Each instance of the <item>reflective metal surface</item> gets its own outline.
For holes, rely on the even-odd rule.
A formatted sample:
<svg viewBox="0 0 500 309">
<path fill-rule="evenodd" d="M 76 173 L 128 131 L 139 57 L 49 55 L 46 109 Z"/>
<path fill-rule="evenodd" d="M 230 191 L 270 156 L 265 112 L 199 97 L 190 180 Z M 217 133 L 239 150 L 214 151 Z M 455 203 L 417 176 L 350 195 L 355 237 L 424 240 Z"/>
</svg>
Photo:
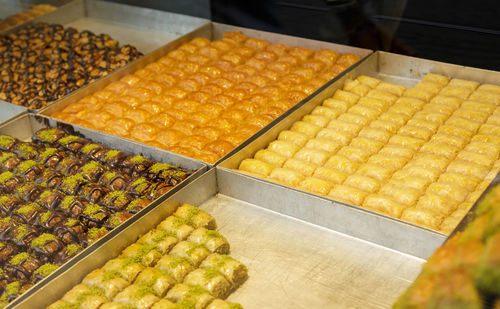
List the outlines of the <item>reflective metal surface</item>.
<svg viewBox="0 0 500 309">
<path fill-rule="evenodd" d="M 0 102 L 0 124 L 8 122 L 26 113 L 27 112 L 27 108 L 13 104 L 1 101 Z"/>
</svg>

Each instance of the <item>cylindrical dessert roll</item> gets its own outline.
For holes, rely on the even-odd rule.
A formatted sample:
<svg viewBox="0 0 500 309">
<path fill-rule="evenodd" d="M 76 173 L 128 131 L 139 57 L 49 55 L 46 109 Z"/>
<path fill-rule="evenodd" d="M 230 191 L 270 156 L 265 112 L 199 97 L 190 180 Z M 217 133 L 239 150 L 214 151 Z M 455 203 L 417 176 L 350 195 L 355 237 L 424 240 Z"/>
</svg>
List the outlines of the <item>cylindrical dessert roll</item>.
<svg viewBox="0 0 500 309">
<path fill-rule="evenodd" d="M 205 308 L 208 304 L 214 300 L 214 297 L 207 292 L 202 288 L 198 286 L 191 286 L 184 284 L 176 284 L 167 294 L 166 298 L 171 301 L 177 303 L 193 303 L 195 308 Z"/>
<path fill-rule="evenodd" d="M 197 207 L 188 204 L 184 204 L 178 208 L 174 214 L 177 217 L 185 220 L 191 225 L 196 228 L 204 227 L 204 228 L 212 230 L 217 228 L 215 220 L 211 215 Z"/>
<path fill-rule="evenodd" d="M 204 260 L 200 266 L 201 268 L 210 267 L 217 269 L 220 273 L 224 275 L 226 279 L 230 282 L 233 288 L 236 288 L 242 284 L 248 277 L 248 271 L 247 267 L 240 262 L 227 255 L 223 255 L 215 253 L 213 253 Z"/>
<path fill-rule="evenodd" d="M 194 269 L 192 265 L 188 259 L 183 257 L 176 257 L 168 255 L 164 255 L 157 263 L 155 267 L 171 276 L 177 282 L 182 282 L 185 276 Z"/>
<path fill-rule="evenodd" d="M 103 291 L 105 296 L 109 299 L 111 299 L 119 292 L 131 284 L 126 280 L 121 277 L 118 273 L 111 271 L 106 271 L 101 268 L 95 270 L 91 272 L 82 280 L 82 284 L 91 287 L 95 286 L 99 288 Z"/>
<path fill-rule="evenodd" d="M 153 293 L 152 287 L 143 285 L 139 285 L 134 283 L 130 285 L 120 292 L 113 297 L 113 302 L 115 302 L 132 306 L 144 309 L 149 308 L 160 299 Z"/>
<path fill-rule="evenodd" d="M 156 245 L 153 245 L 134 243 L 129 246 L 122 251 L 120 257 L 125 259 L 128 258 L 138 262 L 142 264 L 143 266 L 148 267 L 154 265 L 162 257 L 162 253 L 156 249 Z"/>
<path fill-rule="evenodd" d="M 158 229 L 152 229 L 138 239 L 137 243 L 151 245 L 155 245 L 158 251 L 159 251 L 163 254 L 167 254 L 175 245 L 179 240 L 175 237 L 176 233 L 171 233 L 167 231 Z"/>
<path fill-rule="evenodd" d="M 213 253 L 227 254 L 230 249 L 229 243 L 226 238 L 216 231 L 203 228 L 198 228 L 193 231 L 190 235 L 187 240 L 204 246 Z"/>
<path fill-rule="evenodd" d="M 183 283 L 189 285 L 199 286 L 209 292 L 213 297 L 225 299 L 231 290 L 231 285 L 219 271 L 215 268 L 209 267 L 197 269 L 189 273 L 184 279 Z"/>
<path fill-rule="evenodd" d="M 172 249 L 169 253 L 169 255 L 177 257 L 183 257 L 189 260 L 192 265 L 196 267 L 210 254 L 210 251 L 203 245 L 198 244 L 194 242 L 188 241 L 182 241 L 177 244 Z"/>
<path fill-rule="evenodd" d="M 168 290 L 172 288 L 176 283 L 174 279 L 166 273 L 157 268 L 148 267 L 143 270 L 139 275 L 134 282 L 134 284 L 148 286 L 152 287 L 152 291 L 156 296 L 161 298 L 165 296 Z"/>
</svg>

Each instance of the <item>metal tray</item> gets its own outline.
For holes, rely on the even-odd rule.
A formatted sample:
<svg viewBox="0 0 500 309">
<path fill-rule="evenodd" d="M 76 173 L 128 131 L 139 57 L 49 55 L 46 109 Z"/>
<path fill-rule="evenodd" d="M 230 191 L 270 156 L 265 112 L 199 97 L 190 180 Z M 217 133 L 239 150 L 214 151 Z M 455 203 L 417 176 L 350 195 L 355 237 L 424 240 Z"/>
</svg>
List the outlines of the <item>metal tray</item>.
<svg viewBox="0 0 500 309">
<path fill-rule="evenodd" d="M 145 216 L 138 219 L 105 245 L 76 263 L 65 268 L 63 273 L 19 304 L 19 308 L 29 308 L 45 306 L 60 298 L 90 271 L 101 266 L 108 260 L 118 255 L 121 250 L 136 240 L 138 236 L 151 229 L 183 203 L 198 205 L 215 217 L 221 232 L 231 244 L 231 255 L 248 266 L 250 278 L 227 300 L 241 303 L 246 308 L 389 308 L 395 300 L 419 274 L 423 260 L 329 230 L 269 210 L 267 205 L 247 203 L 247 192 L 259 195 L 254 186 L 240 192 L 237 183 L 245 176 L 237 175 L 233 178 L 215 168 L 211 170 L 176 193 Z"/>
<path fill-rule="evenodd" d="M 17 105 L 2 101 L 0 101 L 0 124 L 8 122 L 14 119 L 27 112 L 27 108 Z"/>
<path fill-rule="evenodd" d="M 274 204 L 274 210 L 316 224 L 403 252 L 423 258 L 429 257 L 448 237 L 444 234 L 355 206 L 335 201 L 331 199 L 278 184 L 274 185 L 291 189 L 293 195 L 297 195 L 297 199 L 290 199 L 285 207 L 276 208 L 278 204 Z M 245 147 L 219 165 L 224 173 L 233 174 L 241 173 L 235 170 L 243 159 L 251 157 L 259 150 L 266 147 L 270 142 L 276 139 L 280 132 L 287 129 L 294 123 L 310 112 L 327 98 L 331 97 L 337 89 L 341 89 L 347 79 L 353 79 L 362 74 L 409 86 L 413 86 L 426 74 L 430 72 L 447 75 L 452 77 L 473 80 L 483 83 L 497 83 L 500 79 L 500 72 L 496 72 L 427 60 L 383 52 L 376 52 L 328 86 L 323 91 L 289 114 L 278 118 L 279 122 L 259 137 L 255 139 Z M 316 197 L 307 204 L 299 198 L 302 194 Z M 262 180 L 252 185 L 262 187 L 262 192 L 267 186 L 268 180 Z M 259 179 L 254 177 L 248 176 L 252 179 Z M 248 186 L 252 181 L 248 180 Z"/>
<path fill-rule="evenodd" d="M 331 49 L 343 53 L 354 53 L 361 57 L 359 63 L 365 58 L 373 52 L 370 50 L 327 42 L 307 39 L 291 36 L 256 30 L 212 22 L 170 43 L 158 50 L 138 60 L 124 68 L 118 70 L 106 77 L 86 87 L 76 91 L 72 94 L 54 104 L 43 109 L 41 113 L 49 116 L 54 113 L 62 110 L 70 104 L 75 102 L 104 88 L 112 82 L 118 80 L 124 76 L 132 73 L 150 63 L 155 61 L 174 49 L 196 37 L 203 37 L 212 40 L 216 40 L 222 38 L 223 33 L 229 31 L 239 31 L 248 36 L 258 38 L 264 39 L 270 42 L 286 44 L 293 46 L 299 46 L 308 47 L 314 49 Z M 302 105 L 315 95 L 321 92 L 325 87 L 337 78 L 335 78 L 320 88 L 308 97 L 303 100 L 282 115 L 288 115 L 290 111 L 297 107 Z M 229 157 L 239 149 L 248 143 L 254 137 L 251 137 L 213 164 L 216 165 Z M 268 128 L 277 123 L 276 119 L 259 131 L 253 136 L 258 136 Z M 340 77 L 345 71 L 339 75 Z"/>
<path fill-rule="evenodd" d="M 30 139 L 36 131 L 47 126 L 57 127 L 61 127 L 69 131 L 83 136 L 111 148 L 119 149 L 132 154 L 140 154 L 146 157 L 159 162 L 168 163 L 195 171 L 187 178 L 168 192 L 157 199 L 130 219 L 111 231 L 105 236 L 83 250 L 76 256 L 50 275 L 41 281 L 13 302 L 9 304 L 9 308 L 18 303 L 27 296 L 34 293 L 57 276 L 63 269 L 68 267 L 96 250 L 118 234 L 129 225 L 133 223 L 136 219 L 143 216 L 154 209 L 166 199 L 174 194 L 189 183 L 193 181 L 209 169 L 208 167 L 200 161 L 176 155 L 166 151 L 149 146 L 130 142 L 121 138 L 108 134 L 80 127 L 63 124 L 43 116 L 34 114 L 28 114 L 1 126 L 0 127 L 0 134 L 7 134 L 26 141 Z M 41 306 L 37 305 L 30 308 L 37 308 Z"/>
<path fill-rule="evenodd" d="M 58 7 L 63 5 L 73 0 L 25 0 L 21 1 L 17 0 L 0 0 L 0 19 L 4 19 L 10 16 L 20 13 L 29 9 L 32 5 L 41 4 L 49 4 Z"/>
<path fill-rule="evenodd" d="M 80 31 L 89 30 L 97 34 L 106 33 L 122 45 L 129 44 L 134 46 L 145 55 L 149 54 L 168 43 L 209 23 L 209 21 L 201 18 L 166 12 L 103 1 L 93 0 L 74 0 L 47 14 L 37 17 L 22 24 L 8 29 L 0 33 L 3 34 L 15 31 L 27 25 L 41 22 L 61 24 L 66 27 L 73 27 Z M 65 99 L 62 98 L 48 104 L 48 106 Z M 114 71 L 115 72 L 126 68 L 136 60 L 122 68 Z M 84 89 L 89 85 L 79 88 Z M 107 79 L 104 77 L 98 80 Z"/>
</svg>

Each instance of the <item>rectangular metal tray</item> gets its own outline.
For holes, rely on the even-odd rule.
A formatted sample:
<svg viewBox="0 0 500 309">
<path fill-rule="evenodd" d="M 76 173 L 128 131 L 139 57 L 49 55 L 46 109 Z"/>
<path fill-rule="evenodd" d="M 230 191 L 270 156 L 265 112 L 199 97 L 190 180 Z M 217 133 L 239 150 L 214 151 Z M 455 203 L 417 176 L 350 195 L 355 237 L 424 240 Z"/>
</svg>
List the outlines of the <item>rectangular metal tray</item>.
<svg viewBox="0 0 500 309">
<path fill-rule="evenodd" d="M 254 186 L 240 192 L 238 183 L 245 176 L 237 175 L 233 177 L 212 169 L 176 193 L 145 216 L 137 219 L 109 242 L 73 265 L 66 267 L 63 273 L 19 304 L 18 308 L 43 307 L 60 298 L 90 271 L 101 266 L 108 260 L 117 256 L 122 250 L 173 212 L 178 205 L 185 203 L 196 205 L 212 214 L 217 221 L 220 231 L 228 240 L 231 245 L 231 255 L 245 264 L 249 270 L 249 279 L 227 300 L 241 303 L 247 309 L 260 308 L 389 308 L 395 300 L 411 283 L 420 271 L 423 260 L 351 237 L 268 210 L 268 205 L 248 203 L 247 194 L 259 195 Z M 281 203 L 278 198 L 268 202 Z M 283 194 L 289 194 L 288 190 L 281 189 Z"/>
<path fill-rule="evenodd" d="M 61 123 L 43 116 L 30 113 L 10 122 L 0 126 L 0 134 L 5 134 L 13 136 L 21 140 L 28 141 L 36 131 L 47 126 L 60 127 L 83 136 L 108 147 L 117 149 L 134 154 L 140 154 L 146 157 L 159 162 L 167 163 L 191 170 L 194 173 L 187 178 L 168 192 L 157 199 L 130 219 L 111 231 L 102 238 L 86 248 L 56 271 L 41 281 L 9 305 L 9 307 L 13 306 L 27 296 L 35 292 L 53 279 L 66 268 L 75 263 L 82 258 L 97 250 L 101 246 L 117 235 L 124 229 L 138 218 L 143 216 L 152 210 L 169 197 L 186 185 L 202 175 L 209 167 L 200 161 L 184 157 L 156 148 L 138 143 L 134 143 L 112 135 L 76 126 Z M 35 306 L 31 308 L 37 308 L 40 306 Z"/>
<path fill-rule="evenodd" d="M 166 45 L 160 49 L 142 58 L 122 69 L 118 70 L 106 77 L 86 87 L 76 91 L 56 103 L 41 110 L 40 113 L 49 116 L 54 113 L 62 110 L 70 104 L 75 102 L 104 88 L 109 84 L 155 61 L 174 49 L 196 37 L 203 37 L 212 40 L 221 39 L 224 32 L 231 31 L 239 31 L 248 36 L 258 38 L 264 39 L 270 42 L 286 44 L 293 46 L 299 46 L 308 47 L 314 49 L 331 49 L 341 53 L 353 53 L 358 55 L 362 58 L 358 63 L 373 52 L 370 50 L 327 42 L 308 39 L 285 35 L 234 26 L 212 22 Z M 307 98 L 298 103 L 282 115 L 286 115 L 292 110 L 308 101 L 309 98 L 319 93 L 331 83 L 334 79 L 320 88 Z M 213 164 L 216 165 L 229 157 L 239 149 L 248 143 L 254 137 L 251 137 Z M 269 124 L 254 135 L 255 136 L 259 135 L 279 120 L 274 120 Z M 341 73 L 340 76 L 345 73 Z"/>
<path fill-rule="evenodd" d="M 281 185 L 276 184 L 272 186 L 288 187 L 297 198 L 289 200 L 283 207 L 277 208 L 280 203 L 274 203 L 274 210 L 288 215 L 372 242 L 403 252 L 423 258 L 427 258 L 447 239 L 446 235 L 361 208 L 356 206 L 334 201 L 332 199 Z M 328 98 L 332 96 L 336 90 L 342 88 L 346 80 L 353 79 L 362 74 L 397 83 L 407 86 L 413 86 L 426 74 L 430 72 L 458 78 L 473 80 L 483 83 L 498 83 L 500 79 L 500 72 L 496 72 L 404 56 L 379 51 L 368 57 L 361 63 L 332 83 L 321 92 L 288 115 L 277 118 L 278 123 L 245 147 L 219 165 L 224 173 L 233 174 L 240 172 L 232 170 L 237 168 L 243 159 L 251 157 L 259 150 L 264 148 L 272 141 L 276 139 L 280 132 L 289 128 L 294 122 L 299 120 Z M 267 190 L 269 181 L 253 182 L 254 186 L 262 187 L 262 191 Z M 307 204 L 300 198 L 303 194 L 316 197 Z M 248 186 L 252 183 L 251 179 L 257 179 L 249 175 Z"/>
<path fill-rule="evenodd" d="M 0 101 L 0 124 L 8 122 L 14 119 L 27 112 L 27 108 L 17 105 L 2 101 Z"/>
<path fill-rule="evenodd" d="M 104 33 L 109 35 L 122 45 L 129 44 L 134 46 L 145 55 L 152 53 L 166 44 L 205 25 L 209 24 L 209 20 L 185 15 L 132 6 L 97 0 L 75 0 L 61 6 L 56 10 L 47 14 L 40 16 L 18 26 L 10 28 L 0 34 L 12 32 L 27 25 L 41 22 L 61 24 L 66 27 L 73 27 L 80 31 L 89 30 L 97 34 Z M 65 99 L 63 98 L 48 104 L 48 106 Z M 115 71 L 124 70 L 128 65 Z M 80 88 L 84 90 L 88 85 Z M 104 77 L 98 80 L 107 79 Z"/>
</svg>

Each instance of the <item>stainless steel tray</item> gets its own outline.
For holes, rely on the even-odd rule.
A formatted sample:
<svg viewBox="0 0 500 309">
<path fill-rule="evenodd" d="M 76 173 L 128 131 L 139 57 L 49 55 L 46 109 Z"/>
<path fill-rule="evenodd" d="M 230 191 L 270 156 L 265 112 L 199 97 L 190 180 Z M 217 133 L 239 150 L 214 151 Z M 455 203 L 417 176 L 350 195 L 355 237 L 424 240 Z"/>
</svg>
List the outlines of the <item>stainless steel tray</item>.
<svg viewBox="0 0 500 309">
<path fill-rule="evenodd" d="M 296 198 L 287 200 L 286 206 L 277 208 L 279 204 L 274 203 L 272 209 L 285 214 L 344 233 L 403 252 L 423 258 L 429 257 L 446 239 L 446 235 L 367 210 L 360 207 L 349 205 L 293 188 L 287 187 Z M 251 157 L 260 149 L 264 148 L 272 141 L 276 139 L 280 132 L 287 129 L 294 123 L 310 112 L 327 98 L 331 97 L 337 89 L 341 89 L 347 79 L 353 79 L 362 74 L 379 78 L 386 81 L 395 82 L 408 86 L 413 86 L 427 73 L 431 72 L 458 78 L 473 80 L 483 83 L 497 83 L 500 79 L 500 72 L 496 72 L 427 60 L 383 52 L 375 52 L 354 68 L 326 87 L 323 91 L 289 114 L 278 118 L 279 122 L 259 137 L 255 139 L 245 147 L 219 165 L 222 172 L 230 174 L 240 173 L 235 170 L 243 159 Z M 252 184 L 259 187 L 263 191 L 269 188 L 267 179 Z M 302 195 L 315 196 L 306 204 L 305 198 L 301 199 Z M 258 179 L 249 175 L 248 186 L 253 182 L 249 179 Z M 258 196 L 248 198 L 254 199 L 261 198 L 259 194 Z M 272 186 L 286 187 L 278 184 Z"/>
<path fill-rule="evenodd" d="M 86 248 L 76 256 L 65 264 L 58 270 L 41 281 L 9 305 L 11 307 L 18 303 L 30 294 L 34 293 L 57 276 L 61 269 L 66 268 L 93 252 L 113 238 L 129 225 L 133 223 L 135 220 L 153 210 L 166 199 L 174 194 L 189 183 L 193 181 L 209 169 L 207 166 L 201 162 L 193 159 L 187 158 L 149 146 L 130 142 L 121 138 L 108 134 L 71 125 L 63 124 L 43 116 L 34 114 L 27 114 L 22 117 L 0 126 L 0 134 L 7 134 L 15 137 L 21 140 L 29 140 L 37 130 L 49 125 L 53 127 L 58 126 L 102 144 L 108 147 L 122 150 L 134 154 L 140 154 L 146 157 L 159 162 L 168 163 L 195 171 L 187 178 L 168 192 L 157 199 L 130 219 L 111 231 L 102 238 Z M 39 308 L 38 304 L 30 308 Z"/>
<path fill-rule="evenodd" d="M 46 306 L 58 299 L 88 273 L 118 255 L 122 249 L 136 240 L 138 236 L 152 228 L 172 212 L 179 204 L 188 203 L 196 205 L 212 214 L 216 219 L 221 232 L 231 244 L 231 255 L 249 267 L 249 278 L 228 300 L 241 303 L 247 309 L 258 308 L 390 308 L 395 299 L 406 289 L 417 276 L 424 261 L 418 258 L 407 255 L 298 220 L 269 210 L 267 205 L 246 203 L 248 192 L 259 195 L 254 186 L 240 192 L 237 184 L 245 176 L 237 175 L 230 177 L 217 169 L 212 169 L 176 193 L 145 216 L 141 217 L 106 244 L 73 265 L 68 265 L 59 276 L 20 303 L 18 308 L 30 308 Z M 274 199 L 273 203 L 280 203 L 279 199 Z M 290 191 L 281 189 L 286 194 Z"/>
<path fill-rule="evenodd" d="M 156 60 L 185 43 L 196 37 L 203 37 L 212 40 L 221 39 L 223 33 L 229 31 L 239 31 L 248 36 L 264 39 L 270 42 L 286 44 L 294 46 L 302 46 L 314 49 L 331 49 L 343 53 L 353 53 L 358 55 L 363 59 L 373 52 L 370 50 L 327 42 L 314 40 L 267 32 L 212 22 L 176 40 L 140 59 L 122 69 L 116 71 L 105 78 L 77 91 L 54 104 L 43 109 L 41 113 L 45 115 L 50 115 L 63 109 L 70 104 L 75 102 L 102 89 L 112 82 L 118 80 L 124 76 L 137 70 Z M 292 110 L 308 101 L 308 99 L 322 91 L 332 80 L 320 88 L 307 98 L 298 103 L 291 109 L 282 115 L 286 115 Z M 223 161 L 249 142 L 253 138 L 251 137 L 215 163 L 214 166 Z M 255 136 L 259 135 L 279 120 L 275 120 L 269 124 L 254 135 Z M 345 73 L 341 73 L 340 76 Z"/>
<path fill-rule="evenodd" d="M 0 124 L 8 122 L 14 119 L 27 112 L 27 108 L 13 104 L 2 101 L 0 101 Z"/>
<path fill-rule="evenodd" d="M 41 22 L 61 24 L 66 27 L 73 27 L 80 31 L 89 30 L 97 34 L 104 33 L 108 34 L 122 45 L 129 44 L 134 46 L 145 55 L 149 54 L 168 43 L 209 23 L 209 21 L 201 18 L 166 12 L 103 1 L 93 0 L 75 0 L 61 6 L 56 10 L 28 21 L 20 25 L 8 29 L 0 33 L 2 34 L 14 31 L 29 24 Z M 63 98 L 48 104 L 48 106 L 65 99 Z M 126 66 L 115 71 L 123 70 Z M 87 88 L 85 86 L 79 89 Z M 99 80 L 108 78 L 104 77 Z"/>
</svg>

